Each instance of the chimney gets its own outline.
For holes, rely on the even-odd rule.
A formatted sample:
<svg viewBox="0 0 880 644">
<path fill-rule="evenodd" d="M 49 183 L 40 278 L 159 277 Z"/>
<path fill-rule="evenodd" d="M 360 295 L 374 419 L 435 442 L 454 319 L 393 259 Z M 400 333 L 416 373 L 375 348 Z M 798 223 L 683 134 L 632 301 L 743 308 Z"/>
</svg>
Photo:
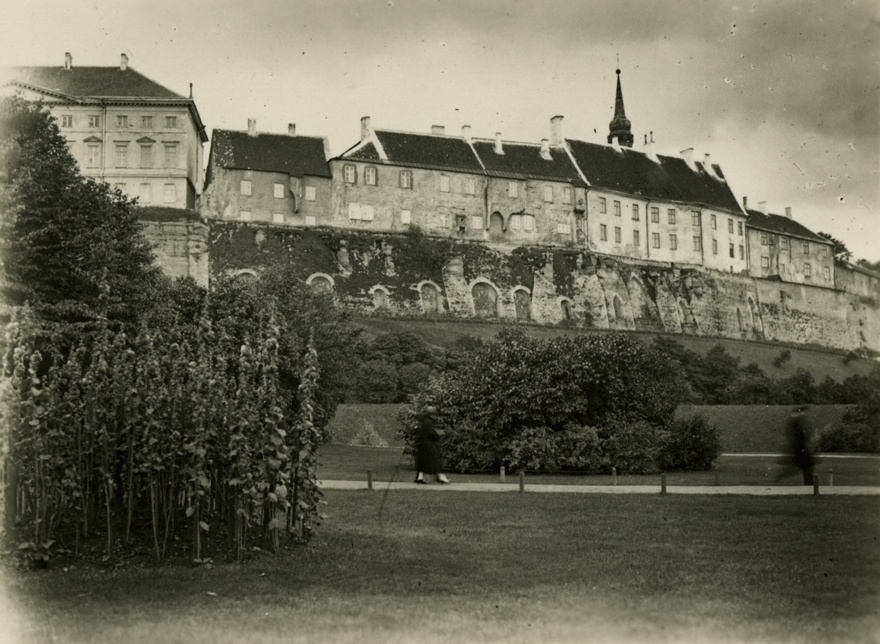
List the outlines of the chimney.
<svg viewBox="0 0 880 644">
<path fill-rule="evenodd" d="M 292 123 L 288 123 L 288 135 L 292 137 L 296 137 L 296 124 Z"/>
<path fill-rule="evenodd" d="M 541 139 L 541 147 L 540 154 L 543 159 L 548 160 L 552 159 L 549 148 L 549 143 L 548 139 Z"/>
<path fill-rule="evenodd" d="M 747 196 L 743 196 L 743 209 L 746 210 L 748 209 L 748 198 Z"/>
<path fill-rule="evenodd" d="M 367 140 L 371 135 L 370 120 L 370 116 L 365 116 L 361 118 L 361 141 Z"/>
<path fill-rule="evenodd" d="M 563 143 L 562 127 L 563 117 L 562 115 L 557 115 L 551 118 L 551 143 L 554 145 L 562 145 Z"/>
<path fill-rule="evenodd" d="M 651 131 L 649 136 L 645 134 L 645 141 L 646 155 L 652 160 L 659 163 L 654 147 L 653 132 Z"/>
<path fill-rule="evenodd" d="M 431 133 L 434 135 L 445 135 L 445 126 L 441 125 L 432 125 L 431 129 Z"/>
<path fill-rule="evenodd" d="M 694 158 L 694 148 L 687 148 L 680 153 L 688 166 L 692 170 L 696 170 Z"/>
<path fill-rule="evenodd" d="M 469 143 L 471 142 L 471 125 L 462 125 L 462 135 L 465 141 Z"/>
<path fill-rule="evenodd" d="M 254 138 L 257 134 L 256 127 L 256 119 L 250 118 L 248 120 L 248 135 Z"/>
<path fill-rule="evenodd" d="M 128 58 L 127 54 L 123 53 L 120 56 L 120 63 L 119 67 L 121 71 L 125 71 L 127 69 L 128 65 Z"/>
<path fill-rule="evenodd" d="M 759 201 L 758 204 L 758 209 L 761 213 L 766 214 L 767 214 L 767 202 L 765 201 Z"/>
<path fill-rule="evenodd" d="M 72 56 L 70 52 L 66 52 L 65 55 L 65 61 L 64 68 L 67 69 L 71 69 L 72 67 Z"/>
<path fill-rule="evenodd" d="M 792 208 L 790 207 L 785 207 L 785 216 L 789 219 L 793 218 L 792 217 Z"/>
<path fill-rule="evenodd" d="M 192 99 L 193 97 L 193 83 L 189 83 L 189 98 Z"/>
<path fill-rule="evenodd" d="M 501 132 L 497 132 L 495 136 L 495 145 L 494 150 L 496 154 L 504 154 L 501 136 Z"/>
</svg>

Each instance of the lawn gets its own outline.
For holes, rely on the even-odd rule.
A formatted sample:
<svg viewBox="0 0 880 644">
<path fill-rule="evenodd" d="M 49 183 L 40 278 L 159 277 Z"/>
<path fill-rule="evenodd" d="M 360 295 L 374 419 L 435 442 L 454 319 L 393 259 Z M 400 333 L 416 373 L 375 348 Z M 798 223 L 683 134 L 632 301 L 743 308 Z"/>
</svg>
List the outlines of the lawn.
<svg viewBox="0 0 880 644">
<path fill-rule="evenodd" d="M 107 570 L 80 565 L 73 569 L 24 573 L 7 571 L 6 584 L 21 620 L 16 625 L 25 641 L 134 643 L 143 642 L 445 642 L 869 642 L 880 632 L 880 547 L 880 499 L 873 497 L 721 497 L 428 493 L 417 490 L 390 493 L 380 519 L 381 492 L 327 491 L 327 518 L 310 544 L 278 558 L 265 554 L 245 563 L 194 568 L 149 566 Z"/>
</svg>

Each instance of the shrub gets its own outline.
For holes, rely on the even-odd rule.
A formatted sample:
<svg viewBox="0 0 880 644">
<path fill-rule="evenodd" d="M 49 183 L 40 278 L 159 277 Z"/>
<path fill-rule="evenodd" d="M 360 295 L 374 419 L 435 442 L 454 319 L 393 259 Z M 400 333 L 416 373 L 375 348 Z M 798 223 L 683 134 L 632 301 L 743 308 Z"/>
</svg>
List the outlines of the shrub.
<svg viewBox="0 0 880 644">
<path fill-rule="evenodd" d="M 614 419 L 601 428 L 600 435 L 604 466 L 608 470 L 615 467 L 618 472 L 624 472 L 638 474 L 658 472 L 657 464 L 663 433 L 657 427 L 645 421 L 628 422 Z"/>
<path fill-rule="evenodd" d="M 878 451 L 878 438 L 876 428 L 864 423 L 855 423 L 837 422 L 820 434 L 818 441 L 818 447 L 821 452 L 828 452 L 872 453 Z"/>
<path fill-rule="evenodd" d="M 721 452 L 721 447 L 717 429 L 714 425 L 709 424 L 703 416 L 696 415 L 685 419 L 675 421 L 669 425 L 664 433 L 658 464 L 663 470 L 709 470 Z"/>
<path fill-rule="evenodd" d="M 559 447 L 557 435 L 545 426 L 536 428 L 526 428 L 510 439 L 504 447 L 506 461 L 512 471 L 526 470 L 535 471 L 559 471 Z"/>
<path fill-rule="evenodd" d="M 398 368 L 400 387 L 400 394 L 407 397 L 417 392 L 420 387 L 426 382 L 431 375 L 432 370 L 427 364 L 420 362 L 403 365 Z"/>
<path fill-rule="evenodd" d="M 785 364 L 791 360 L 791 350 L 786 349 L 781 351 L 779 355 L 773 360 L 773 365 L 778 368 L 782 368 Z"/>
<path fill-rule="evenodd" d="M 373 424 L 366 420 L 362 420 L 361 425 L 355 435 L 350 441 L 350 445 L 355 446 L 378 447 L 388 447 L 388 442 L 378 434 Z"/>
<path fill-rule="evenodd" d="M 397 401 L 398 393 L 398 371 L 394 365 L 380 360 L 372 360 L 363 364 L 358 371 L 357 380 L 359 384 L 358 395 L 364 403 L 393 403 Z"/>
</svg>

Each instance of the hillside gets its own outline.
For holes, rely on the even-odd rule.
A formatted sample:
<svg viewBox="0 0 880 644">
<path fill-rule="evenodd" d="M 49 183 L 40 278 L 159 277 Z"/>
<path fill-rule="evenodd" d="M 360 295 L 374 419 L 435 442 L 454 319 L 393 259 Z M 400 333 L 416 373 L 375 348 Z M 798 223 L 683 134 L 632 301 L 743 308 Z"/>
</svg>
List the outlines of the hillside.
<svg viewBox="0 0 880 644">
<path fill-rule="evenodd" d="M 687 349 L 704 355 L 714 346 L 719 344 L 731 355 L 739 359 L 743 366 L 754 362 L 772 379 L 786 378 L 800 369 L 810 372 L 818 384 L 828 376 L 839 382 L 852 375 L 867 375 L 875 362 L 865 359 L 853 359 L 844 352 L 825 349 L 765 342 L 747 341 L 676 334 L 668 334 L 649 332 L 630 332 L 638 339 L 647 343 L 653 342 L 655 337 L 662 336 L 676 341 Z M 437 320 L 367 317 L 355 317 L 354 323 L 363 328 L 368 337 L 390 332 L 411 332 L 427 344 L 445 348 L 452 344 L 459 336 L 470 335 L 488 339 L 496 334 L 505 324 L 474 319 L 451 319 Z M 533 337 L 548 339 L 565 335 L 574 335 L 584 333 L 609 333 L 605 330 L 543 326 L 532 324 L 516 324 Z M 784 349 L 790 351 L 791 357 L 781 368 L 772 363 Z"/>
</svg>

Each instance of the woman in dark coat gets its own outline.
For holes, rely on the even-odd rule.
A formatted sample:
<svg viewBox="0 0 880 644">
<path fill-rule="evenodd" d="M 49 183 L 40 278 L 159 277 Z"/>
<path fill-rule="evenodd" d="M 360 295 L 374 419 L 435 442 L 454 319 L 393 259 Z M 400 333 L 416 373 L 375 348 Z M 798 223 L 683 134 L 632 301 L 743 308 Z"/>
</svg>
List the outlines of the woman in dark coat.
<svg viewBox="0 0 880 644">
<path fill-rule="evenodd" d="M 415 440 L 415 458 L 417 473 L 415 483 L 426 484 L 424 474 L 434 474 L 438 483 L 447 484 L 451 481 L 441 472 L 442 462 L 439 443 L 441 432 L 438 426 L 437 413 L 436 407 L 429 406 L 418 416 Z"/>
</svg>

